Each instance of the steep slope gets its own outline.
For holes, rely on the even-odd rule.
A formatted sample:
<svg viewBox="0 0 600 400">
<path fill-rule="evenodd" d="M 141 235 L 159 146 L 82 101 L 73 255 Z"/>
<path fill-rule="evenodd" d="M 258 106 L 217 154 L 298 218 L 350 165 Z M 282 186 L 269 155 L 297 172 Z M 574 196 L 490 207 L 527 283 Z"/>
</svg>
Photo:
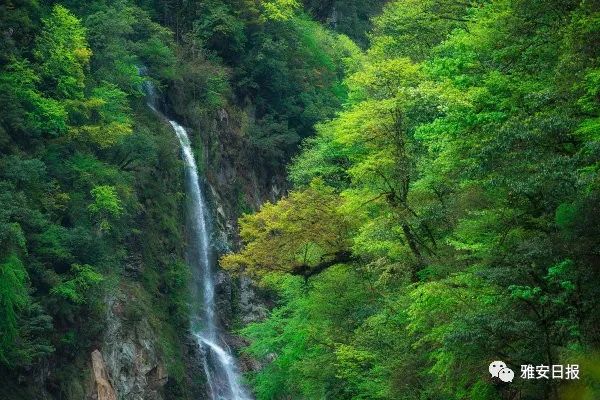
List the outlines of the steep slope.
<svg viewBox="0 0 600 400">
<path fill-rule="evenodd" d="M 190 334 L 190 269 L 186 257 L 184 166 L 176 137 L 170 126 L 147 109 L 141 88 L 145 78 L 156 86 L 163 110 L 187 128 L 200 173 L 206 178 L 206 199 L 215 228 L 211 242 L 218 255 L 238 246 L 237 217 L 281 196 L 286 190 L 285 166 L 303 138 L 313 134 L 316 122 L 332 117 L 347 95 L 341 81 L 348 67 L 343 60 L 359 50 L 349 39 L 329 32 L 310 19 L 294 1 L 123 1 L 117 2 L 64 0 L 59 2 L 7 1 L 0 6 L 1 59 L 0 63 L 0 151 L 0 300 L 4 311 L 0 316 L 0 397 L 10 399 L 66 398 L 195 399 L 207 397 L 208 389 L 197 344 Z M 256 292 L 247 278 L 233 280 L 221 270 L 216 277 L 218 324 L 232 331 L 267 314 Z M 226 335 L 234 353 L 245 344 L 237 335 Z M 257 369 L 256 361 L 243 355 L 240 361 L 243 370 Z M 142 64 L 148 68 L 146 78 L 137 71 Z"/>
</svg>

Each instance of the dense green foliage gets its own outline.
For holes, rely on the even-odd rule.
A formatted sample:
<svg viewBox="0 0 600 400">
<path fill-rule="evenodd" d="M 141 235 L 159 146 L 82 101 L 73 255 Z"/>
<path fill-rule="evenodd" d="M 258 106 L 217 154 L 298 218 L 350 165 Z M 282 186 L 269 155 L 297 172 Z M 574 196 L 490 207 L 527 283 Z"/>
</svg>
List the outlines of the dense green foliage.
<svg viewBox="0 0 600 400">
<path fill-rule="evenodd" d="M 218 115 L 229 112 L 237 135 L 231 148 L 219 150 L 225 143 L 210 142 L 208 133 L 194 138 L 195 146 L 207 145 L 209 159 L 199 164 L 208 169 L 217 151 L 241 160 L 245 168 L 261 169 L 273 176 L 281 173 L 303 138 L 314 135 L 316 123 L 332 117 L 348 96 L 342 81 L 350 61 L 361 52 L 349 38 L 325 29 L 304 11 L 302 3 L 294 0 L 120 1 L 77 1 L 11 0 L 0 4 L 0 275 L 0 397 L 31 398 L 80 398 L 90 353 L 103 338 L 107 303 L 116 297 L 125 300 L 124 322 L 133 326 L 142 318 L 148 319 L 169 369 L 168 396 L 189 398 L 181 343 L 188 324 L 188 270 L 182 260 L 183 246 L 182 180 L 175 137 L 145 106 L 142 89 L 145 80 L 151 81 L 156 88 L 161 108 L 195 128 L 207 128 Z M 363 36 L 372 10 L 354 5 L 343 31 L 354 37 Z"/>
<path fill-rule="evenodd" d="M 159 18 L 172 27 L 185 54 L 184 64 L 179 67 L 181 80 L 174 81 L 170 95 L 175 112 L 193 121 L 206 119 L 206 112 L 216 107 L 231 109 L 232 105 L 245 110 L 245 116 L 240 123 L 245 134 L 244 143 L 252 153 L 254 166 L 267 165 L 271 167 L 271 174 L 277 174 L 296 151 L 301 139 L 314 134 L 314 124 L 332 116 L 346 98 L 346 91 L 341 82 L 347 67 L 344 62 L 358 53 L 358 47 L 345 36 L 333 33 L 312 20 L 302 11 L 300 3 L 294 0 L 210 0 L 197 2 L 163 1 Z"/>
<path fill-rule="evenodd" d="M 179 193 L 181 177 L 168 175 L 179 170 L 175 141 L 170 132 L 149 116 L 143 101 L 136 65 L 145 64 L 156 77 L 167 77 L 174 63 L 173 44 L 168 31 L 150 19 L 147 13 L 127 2 L 119 2 L 112 8 L 101 2 L 88 2 L 78 16 L 63 5 L 51 5 L 30 0 L 4 3 L 0 8 L 3 40 L 0 64 L 0 265 L 0 398 L 42 398 L 44 391 L 57 398 L 78 397 L 74 387 L 87 378 L 80 367 L 87 366 L 89 354 L 97 344 L 105 327 L 106 299 L 120 291 L 127 292 L 125 285 L 130 274 L 139 274 L 134 281 L 145 290 L 148 306 L 134 297 L 128 307 L 153 307 L 152 320 L 166 353 L 171 353 L 173 370 L 182 365 L 175 328 L 187 326 L 187 286 L 187 269 L 182 259 Z M 59 365 L 48 378 L 34 385 L 30 379 L 42 374 L 39 369 L 48 364 Z M 135 262 L 144 265 L 135 272 Z"/>
<path fill-rule="evenodd" d="M 371 18 L 379 14 L 387 0 L 373 0 L 369 1 L 355 0 L 303 0 L 302 2 L 309 14 L 329 28 L 349 36 L 353 40 L 362 47 L 366 46 L 368 42 L 367 34 L 371 29 Z"/>
<path fill-rule="evenodd" d="M 259 399 L 499 399 L 592 399 L 598 397 L 599 299 L 599 138 L 600 4 L 596 1 L 497 1 L 491 2 L 391 1 L 374 21 L 369 49 L 351 63 L 353 72 L 346 80 L 349 101 L 334 119 L 317 125 L 317 135 L 307 141 L 288 171 L 294 188 L 288 197 L 240 220 L 243 249 L 222 259 L 222 266 L 250 274 L 280 294 L 280 301 L 267 320 L 250 325 L 242 331 L 251 341 L 249 353 L 266 361 L 266 367 L 251 377 Z M 519 380 L 520 364 L 545 365 L 581 363 L 582 381 Z M 487 366 L 494 359 L 503 359 L 518 376 L 510 386 L 490 379 Z"/>
<path fill-rule="evenodd" d="M 101 342 L 110 298 L 125 297 L 122 319 L 133 327 L 144 318 L 152 328 L 168 370 L 165 398 L 192 398 L 183 340 L 188 327 L 188 270 L 183 260 L 182 170 L 173 133 L 144 105 L 143 82 L 153 82 L 162 111 L 189 126 L 201 170 L 219 192 L 219 174 L 240 185 L 235 212 L 248 208 L 244 194 L 258 192 L 288 170 L 290 190 L 285 197 L 239 219 L 242 248 L 221 258 L 223 268 L 251 276 L 278 300 L 266 319 L 241 329 L 249 344 L 247 354 L 260 360 L 263 369 L 247 373 L 258 399 L 594 399 L 598 397 L 600 220 L 600 5 L 597 0 L 441 0 L 348 1 L 278 0 L 9 0 L 0 4 L 0 391 L 0 398 L 82 398 L 90 352 Z M 486 367 L 494 359 L 503 359 L 518 375 L 520 364 L 581 364 L 581 381 L 516 380 L 509 385 L 490 378 Z"/>
</svg>

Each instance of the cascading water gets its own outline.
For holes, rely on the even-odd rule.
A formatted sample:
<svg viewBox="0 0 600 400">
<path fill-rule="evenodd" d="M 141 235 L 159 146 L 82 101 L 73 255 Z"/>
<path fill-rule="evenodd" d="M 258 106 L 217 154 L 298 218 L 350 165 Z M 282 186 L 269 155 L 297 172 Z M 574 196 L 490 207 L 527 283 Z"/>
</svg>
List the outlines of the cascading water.
<svg viewBox="0 0 600 400">
<path fill-rule="evenodd" d="M 148 81 L 145 86 L 149 107 L 158 114 L 169 121 L 179 141 L 186 169 L 186 190 L 188 197 L 188 213 L 190 238 L 188 246 L 188 261 L 192 267 L 194 280 L 192 290 L 192 299 L 196 305 L 203 306 L 192 311 L 191 320 L 192 332 L 204 354 L 202 361 L 212 400 L 251 400 L 240 381 L 240 377 L 235 360 L 220 335 L 216 320 L 214 266 L 210 242 L 210 227 L 208 221 L 208 209 L 200 186 L 198 171 L 190 141 L 186 130 L 176 122 L 165 117 L 156 109 L 154 88 Z"/>
</svg>

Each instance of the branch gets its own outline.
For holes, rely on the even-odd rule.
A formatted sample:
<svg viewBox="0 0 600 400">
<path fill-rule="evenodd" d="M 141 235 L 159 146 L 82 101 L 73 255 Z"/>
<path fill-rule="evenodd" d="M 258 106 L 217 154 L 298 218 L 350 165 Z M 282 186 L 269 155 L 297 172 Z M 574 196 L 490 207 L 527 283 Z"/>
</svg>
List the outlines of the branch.
<svg viewBox="0 0 600 400">
<path fill-rule="evenodd" d="M 356 259 L 349 251 L 340 251 L 333 254 L 328 254 L 321 257 L 321 261 L 316 265 L 312 266 L 305 264 L 300 265 L 296 266 L 291 269 L 290 274 L 298 276 L 303 276 L 306 281 L 311 277 L 318 274 L 331 267 L 337 264 L 350 262 Z M 332 258 L 324 259 L 332 255 Z"/>
</svg>

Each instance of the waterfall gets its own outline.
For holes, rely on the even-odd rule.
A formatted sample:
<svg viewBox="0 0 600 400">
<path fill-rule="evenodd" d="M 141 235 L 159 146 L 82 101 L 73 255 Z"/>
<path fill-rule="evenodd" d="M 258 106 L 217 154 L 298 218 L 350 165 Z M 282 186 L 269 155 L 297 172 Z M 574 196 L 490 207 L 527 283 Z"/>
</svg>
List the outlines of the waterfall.
<svg viewBox="0 0 600 400">
<path fill-rule="evenodd" d="M 146 80 L 144 87 L 148 100 L 148 106 L 159 115 L 169 121 L 179 141 L 186 170 L 186 178 L 185 187 L 188 199 L 188 229 L 190 233 L 188 245 L 188 261 L 192 268 L 193 275 L 192 298 L 195 307 L 192 307 L 191 324 L 192 333 L 204 353 L 202 361 L 208 384 L 211 400 L 251 400 L 240 381 L 240 375 L 235 360 L 221 337 L 216 317 L 214 272 L 215 267 L 210 241 L 209 211 L 200 184 L 198 170 L 189 138 L 186 129 L 174 121 L 167 118 L 158 111 L 155 100 L 154 87 Z"/>
</svg>

